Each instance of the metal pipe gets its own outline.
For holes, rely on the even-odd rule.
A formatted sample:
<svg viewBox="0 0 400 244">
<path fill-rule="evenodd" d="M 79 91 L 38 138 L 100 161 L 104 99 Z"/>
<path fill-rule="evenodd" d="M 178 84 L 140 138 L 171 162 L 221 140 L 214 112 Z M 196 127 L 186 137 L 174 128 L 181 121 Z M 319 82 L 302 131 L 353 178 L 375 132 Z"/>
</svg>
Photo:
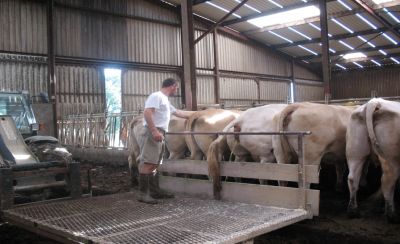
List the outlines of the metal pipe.
<svg viewBox="0 0 400 244">
<path fill-rule="evenodd" d="M 168 132 L 165 134 L 172 135 L 309 135 L 312 133 L 309 131 L 296 131 L 294 132 L 290 131 L 270 132 L 196 132 L 188 131 L 184 131 L 182 132 Z"/>
</svg>

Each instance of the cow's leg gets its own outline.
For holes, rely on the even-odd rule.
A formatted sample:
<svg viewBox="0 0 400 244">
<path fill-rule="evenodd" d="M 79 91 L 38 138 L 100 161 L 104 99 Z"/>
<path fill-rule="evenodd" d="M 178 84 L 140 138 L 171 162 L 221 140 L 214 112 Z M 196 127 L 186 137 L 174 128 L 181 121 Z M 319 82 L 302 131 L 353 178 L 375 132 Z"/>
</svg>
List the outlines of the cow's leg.
<svg viewBox="0 0 400 244">
<path fill-rule="evenodd" d="M 348 161 L 349 172 L 348 179 L 348 185 L 350 196 L 349 205 L 348 203 L 347 213 L 350 218 L 353 218 L 361 216 L 360 215 L 358 207 L 357 198 L 357 193 L 359 188 L 359 184 L 363 169 L 364 164 L 365 162 L 365 158 L 349 158 Z"/>
<path fill-rule="evenodd" d="M 343 192 L 344 190 L 344 184 L 343 179 L 345 167 L 344 161 L 340 160 L 336 163 L 335 162 L 336 176 L 336 183 L 335 190 L 338 192 Z"/>
<path fill-rule="evenodd" d="M 400 217 L 397 211 L 396 210 L 394 202 L 394 194 L 397 178 L 398 180 L 399 174 L 399 168 L 394 166 L 394 164 L 381 158 L 380 157 L 382 167 L 383 175 L 382 173 L 381 184 L 382 191 L 385 201 L 385 213 L 389 222 L 395 223 L 399 223 L 400 221 Z"/>
</svg>

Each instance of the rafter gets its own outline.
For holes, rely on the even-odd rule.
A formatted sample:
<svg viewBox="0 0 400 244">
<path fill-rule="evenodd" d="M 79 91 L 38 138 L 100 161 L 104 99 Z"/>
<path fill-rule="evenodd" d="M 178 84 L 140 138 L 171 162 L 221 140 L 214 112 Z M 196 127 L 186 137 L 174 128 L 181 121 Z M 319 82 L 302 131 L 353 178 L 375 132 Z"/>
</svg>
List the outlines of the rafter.
<svg viewBox="0 0 400 244">
<path fill-rule="evenodd" d="M 375 10 L 360 0 L 352 0 L 368 13 L 376 20 L 385 27 L 389 28 L 399 39 L 400 37 L 400 33 L 393 27 L 391 23 L 375 12 Z"/>
<path fill-rule="evenodd" d="M 238 5 L 234 7 L 231 11 L 224 16 L 218 21 L 215 23 L 206 31 L 199 37 L 195 40 L 195 44 L 197 43 L 208 34 L 214 30 L 217 27 L 227 18 L 245 4 L 248 0 L 242 0 Z"/>
</svg>

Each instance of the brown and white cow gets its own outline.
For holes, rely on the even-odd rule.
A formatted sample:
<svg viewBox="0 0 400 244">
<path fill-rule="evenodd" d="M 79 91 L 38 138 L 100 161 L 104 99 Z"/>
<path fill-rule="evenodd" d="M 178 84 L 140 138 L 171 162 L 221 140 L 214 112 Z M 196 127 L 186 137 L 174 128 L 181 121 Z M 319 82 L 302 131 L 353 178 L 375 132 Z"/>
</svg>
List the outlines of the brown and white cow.
<svg viewBox="0 0 400 244">
<path fill-rule="evenodd" d="M 321 160 L 324 156 L 330 158 L 329 163 L 334 163 L 336 168 L 337 183 L 336 185 L 338 189 L 341 189 L 343 184 L 343 173 L 345 165 L 346 129 L 350 119 L 351 113 L 355 107 L 346 107 L 342 106 L 318 104 L 305 102 L 292 104 L 288 106 L 279 114 L 274 118 L 277 122 L 277 131 L 311 131 L 312 135 L 305 136 L 304 141 L 305 148 L 304 155 L 305 164 L 316 165 L 320 165 Z M 273 142 L 274 154 L 278 163 L 297 163 L 298 147 L 297 136 L 273 136 Z"/>
<path fill-rule="evenodd" d="M 381 188 L 385 201 L 385 213 L 389 222 L 400 222 L 400 218 L 394 203 L 394 193 L 396 182 L 400 175 L 400 103 L 379 99 L 372 99 L 366 104 L 360 107 L 354 111 L 351 117 L 351 121 L 348 127 L 346 153 L 349 169 L 348 182 L 350 194 L 350 199 L 348 209 L 348 213 L 350 217 L 355 217 L 359 215 L 356 195 L 358 190 L 360 180 L 366 160 L 373 152 L 377 155 L 382 169 Z"/>
<path fill-rule="evenodd" d="M 218 132 L 223 130 L 232 120 L 236 119 L 240 115 L 241 111 L 218 109 L 208 109 L 206 110 L 198 111 L 191 115 L 186 122 L 186 131 L 199 132 Z M 194 134 L 185 136 L 186 143 L 191 153 L 190 159 L 197 160 L 203 159 L 203 155 L 205 158 L 210 145 L 217 137 L 217 135 L 198 135 Z"/>
<path fill-rule="evenodd" d="M 207 154 L 207 158 L 209 169 L 209 175 L 213 180 L 215 197 L 219 199 L 219 191 L 221 190 L 219 162 L 222 160 L 222 152 L 225 151 L 225 147 L 228 145 L 231 151 L 235 156 L 235 162 L 244 162 L 250 156 L 255 161 L 263 163 L 271 162 L 275 162 L 275 159 L 272 148 L 272 136 L 268 135 L 242 135 L 238 136 L 230 135 L 220 135 L 210 146 Z M 287 105 L 285 104 L 272 104 L 245 110 L 240 116 L 225 127 L 223 131 L 227 132 L 231 131 L 240 132 L 274 132 L 276 127 L 273 120 L 274 116 L 282 111 Z"/>
</svg>

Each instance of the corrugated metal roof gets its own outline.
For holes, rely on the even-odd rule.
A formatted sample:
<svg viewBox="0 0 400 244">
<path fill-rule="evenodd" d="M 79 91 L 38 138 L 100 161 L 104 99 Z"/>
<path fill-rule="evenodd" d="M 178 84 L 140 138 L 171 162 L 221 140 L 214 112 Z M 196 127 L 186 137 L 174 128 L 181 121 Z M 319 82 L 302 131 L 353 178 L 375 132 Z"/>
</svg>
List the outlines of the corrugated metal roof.
<svg viewBox="0 0 400 244">
<path fill-rule="evenodd" d="M 367 12 L 363 11 L 359 5 L 353 1 L 347 0 L 332 0 L 327 2 L 328 22 L 328 33 L 334 36 L 385 27 Z M 315 18 L 311 24 L 307 22 L 295 24 L 290 26 L 272 27 L 262 32 L 258 32 L 259 28 L 245 21 L 229 25 L 229 27 L 245 35 L 269 46 L 294 42 L 304 41 L 310 38 L 320 38 L 320 32 L 317 28 L 320 26 L 319 19 Z M 264 13 L 286 8 L 293 5 L 306 6 L 312 4 L 318 6 L 318 1 L 309 0 L 307 4 L 300 0 L 250 0 L 235 13 L 239 16 L 230 15 L 226 20 L 239 20 L 247 16 L 252 16 L 257 15 L 261 17 Z M 205 17 L 214 21 L 218 21 L 243 0 L 213 0 L 195 5 L 193 9 L 195 13 Z M 366 43 L 362 39 L 368 40 L 373 39 L 369 42 L 376 46 L 386 46 L 393 45 L 393 42 L 381 34 L 375 37 L 378 34 L 370 34 L 359 37 L 353 37 L 340 40 L 330 40 L 330 47 L 332 50 L 342 52 L 347 50 L 352 51 L 349 47 L 345 47 L 344 42 L 354 48 L 358 48 L 372 47 Z M 378 5 L 374 4 L 372 0 L 366 0 L 365 3 L 375 10 L 383 18 L 393 25 L 397 24 L 400 25 L 400 0 L 395 0 L 389 3 Z M 308 49 L 314 52 L 321 53 L 321 47 L 319 43 L 299 45 L 281 48 L 278 50 L 293 56 L 297 57 L 313 55 Z M 384 32 L 396 41 L 400 43 L 400 38 L 396 37 L 392 32 L 388 31 Z M 369 56 L 376 56 L 381 54 L 376 50 L 365 53 Z M 176 5 L 180 4 L 182 0 L 166 0 Z M 347 29 L 335 22 L 338 22 L 350 29 Z M 386 50 L 387 53 L 393 53 L 392 51 Z M 220 6 L 224 11 L 215 6 Z M 336 21 L 332 20 L 333 16 Z M 371 24 L 366 23 L 368 20 Z"/>
</svg>

